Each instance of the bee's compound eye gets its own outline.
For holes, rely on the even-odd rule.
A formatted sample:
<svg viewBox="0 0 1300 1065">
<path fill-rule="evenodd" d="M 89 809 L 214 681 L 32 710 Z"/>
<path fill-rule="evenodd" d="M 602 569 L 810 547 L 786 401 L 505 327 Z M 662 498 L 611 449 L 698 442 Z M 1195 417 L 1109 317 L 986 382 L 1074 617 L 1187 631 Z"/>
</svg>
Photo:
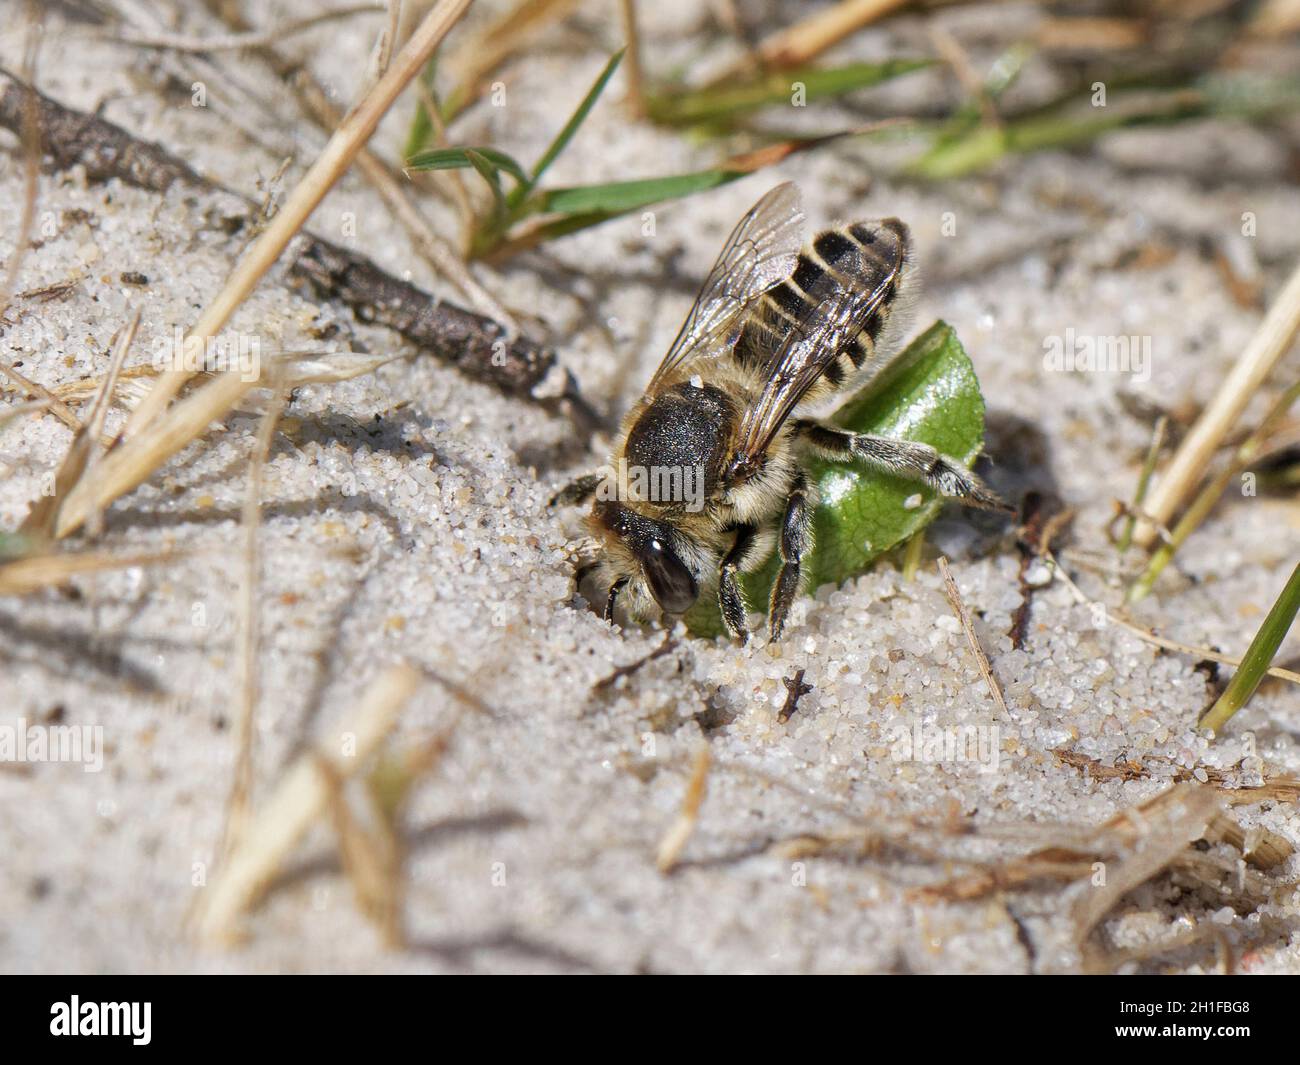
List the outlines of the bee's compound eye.
<svg viewBox="0 0 1300 1065">
<path fill-rule="evenodd" d="M 671 614 L 682 614 L 693 605 L 698 597 L 698 587 L 693 577 L 675 553 L 657 539 L 651 539 L 647 544 L 641 560 L 644 572 L 655 600 L 664 611 Z"/>
</svg>

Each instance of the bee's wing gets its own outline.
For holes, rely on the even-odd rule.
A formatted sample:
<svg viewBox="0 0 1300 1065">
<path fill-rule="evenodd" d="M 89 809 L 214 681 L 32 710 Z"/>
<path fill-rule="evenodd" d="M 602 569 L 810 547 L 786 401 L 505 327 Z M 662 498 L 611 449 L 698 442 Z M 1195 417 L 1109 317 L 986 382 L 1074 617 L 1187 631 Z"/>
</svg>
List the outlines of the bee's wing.
<svg viewBox="0 0 1300 1065">
<path fill-rule="evenodd" d="M 730 235 L 677 336 L 650 383 L 650 389 L 672 371 L 694 356 L 706 354 L 719 355 L 730 349 L 739 334 L 746 310 L 761 294 L 791 274 L 801 243 L 804 216 L 797 187 L 788 181 L 771 189 L 747 212 Z"/>
<path fill-rule="evenodd" d="M 878 313 L 891 293 L 904 266 L 905 245 L 901 240 L 883 257 L 859 247 L 837 258 L 833 270 L 820 271 L 817 279 L 802 296 L 802 310 L 767 363 L 764 387 L 742 416 L 730 468 L 733 476 L 744 476 L 756 468 L 779 429 L 831 362 L 841 355 Z"/>
</svg>

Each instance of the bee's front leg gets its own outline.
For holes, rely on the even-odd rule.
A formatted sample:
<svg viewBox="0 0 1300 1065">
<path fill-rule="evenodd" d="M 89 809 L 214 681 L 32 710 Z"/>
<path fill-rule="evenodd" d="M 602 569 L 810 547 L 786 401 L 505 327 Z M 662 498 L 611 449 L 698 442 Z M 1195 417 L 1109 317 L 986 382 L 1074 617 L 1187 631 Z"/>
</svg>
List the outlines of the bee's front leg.
<svg viewBox="0 0 1300 1065">
<path fill-rule="evenodd" d="M 548 503 L 548 507 L 577 505 L 586 502 L 594 495 L 602 480 L 602 475 L 598 473 L 591 473 L 582 476 L 572 481 L 560 490 Z"/>
<path fill-rule="evenodd" d="M 799 472 L 794 482 L 782 520 L 778 544 L 782 565 L 772 589 L 769 607 L 769 623 L 770 639 L 773 643 L 780 638 L 791 606 L 799 591 L 802 560 L 812 548 L 812 514 L 805 475 Z"/>
<path fill-rule="evenodd" d="M 1014 510 L 992 491 L 972 472 L 927 444 L 852 432 L 809 420 L 802 420 L 793 425 L 798 436 L 823 456 L 838 461 L 859 461 L 889 474 L 924 483 L 943 496 L 954 498 L 967 505 L 989 509 L 1009 511 Z"/>
<path fill-rule="evenodd" d="M 736 528 L 736 540 L 720 564 L 718 588 L 718 599 L 721 616 L 731 637 L 743 643 L 747 642 L 749 634 L 747 627 L 747 608 L 738 577 L 747 555 L 755 543 L 757 531 L 752 525 L 741 525 Z"/>
</svg>

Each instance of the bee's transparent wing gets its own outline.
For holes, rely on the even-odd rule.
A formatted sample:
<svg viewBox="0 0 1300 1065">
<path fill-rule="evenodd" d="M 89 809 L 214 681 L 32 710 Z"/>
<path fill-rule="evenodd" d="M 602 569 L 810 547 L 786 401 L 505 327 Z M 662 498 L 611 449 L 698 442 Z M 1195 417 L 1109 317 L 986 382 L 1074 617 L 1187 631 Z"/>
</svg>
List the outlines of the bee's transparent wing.
<svg viewBox="0 0 1300 1065">
<path fill-rule="evenodd" d="M 736 449 L 730 464 L 730 475 L 740 480 L 757 468 L 780 427 L 832 361 L 838 357 L 880 309 L 902 267 L 902 254 L 890 264 L 859 258 L 855 269 L 842 262 L 835 274 L 824 274 L 817 290 L 808 293 L 804 310 L 768 363 L 764 388 L 742 416 Z"/>
<path fill-rule="evenodd" d="M 797 187 L 788 181 L 771 189 L 747 212 L 730 235 L 677 336 L 650 383 L 651 389 L 673 370 L 691 358 L 707 354 L 716 356 L 728 351 L 738 337 L 746 310 L 759 296 L 792 273 L 802 241 L 804 216 Z"/>
</svg>

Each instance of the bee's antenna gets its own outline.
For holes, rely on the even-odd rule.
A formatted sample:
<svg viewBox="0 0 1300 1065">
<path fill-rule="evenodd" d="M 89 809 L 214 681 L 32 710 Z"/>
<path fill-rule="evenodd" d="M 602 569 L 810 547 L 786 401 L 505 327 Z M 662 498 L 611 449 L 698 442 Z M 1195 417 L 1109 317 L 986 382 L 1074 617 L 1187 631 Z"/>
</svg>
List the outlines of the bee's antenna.
<svg viewBox="0 0 1300 1065">
<path fill-rule="evenodd" d="M 619 594 L 629 581 L 629 578 L 623 577 L 616 581 L 610 588 L 603 616 L 606 621 L 612 622 L 613 618 L 616 601 Z"/>
</svg>

